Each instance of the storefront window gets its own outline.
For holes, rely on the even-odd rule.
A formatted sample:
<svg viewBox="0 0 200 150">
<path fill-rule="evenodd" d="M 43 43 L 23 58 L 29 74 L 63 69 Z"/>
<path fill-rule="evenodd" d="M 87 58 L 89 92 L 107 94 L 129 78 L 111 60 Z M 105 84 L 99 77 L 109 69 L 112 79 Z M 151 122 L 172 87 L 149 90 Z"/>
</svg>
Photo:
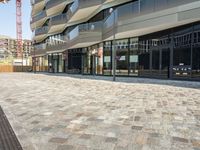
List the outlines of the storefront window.
<svg viewBox="0 0 200 150">
<path fill-rule="evenodd" d="M 191 24 L 190 26 L 186 26 L 179 28 L 176 29 L 174 33 L 174 43 L 173 62 L 173 73 L 174 77 L 190 77 L 191 73 L 191 45 L 192 29 Z"/>
<path fill-rule="evenodd" d="M 158 43 L 159 39 L 151 39 L 150 44 L 150 48 L 152 52 L 152 68 L 151 72 L 153 76 L 156 76 L 160 74 L 160 64 L 161 66 L 160 60 L 160 56 L 161 52 L 158 46 Z"/>
<path fill-rule="evenodd" d="M 59 58 L 58 62 L 59 60 L 58 71 L 58 72 L 62 73 L 63 71 L 64 66 L 62 65 L 64 65 L 63 60 L 63 56 L 61 52 L 58 57 L 59 57 L 58 60 Z"/>
<path fill-rule="evenodd" d="M 117 40 L 116 43 L 116 75 L 128 75 L 128 61 L 129 63 L 128 58 L 129 60 L 128 55 L 128 50 L 129 48 L 128 39 L 123 39 L 125 40 Z"/>
<path fill-rule="evenodd" d="M 192 77 L 195 78 L 200 78 L 200 25 L 199 23 L 195 25 L 194 26 L 194 40 L 192 56 L 193 60 L 192 58 Z"/>
<path fill-rule="evenodd" d="M 72 50 L 68 50 L 68 68 L 67 73 L 77 74 L 81 74 L 82 72 L 82 66 L 83 68 L 82 63 L 82 57 L 83 55 L 82 50 L 84 49 L 70 49 Z"/>
<path fill-rule="evenodd" d="M 104 49 L 103 50 L 104 56 L 103 61 L 104 59 L 103 64 L 104 71 L 103 69 L 104 72 L 104 75 L 111 75 L 112 65 L 111 61 L 112 47 L 111 41 L 107 41 L 109 42 L 105 42 L 104 45 Z"/>
<path fill-rule="evenodd" d="M 96 74 L 101 75 L 103 74 L 103 43 L 99 44 L 97 48 L 96 61 Z"/>
<path fill-rule="evenodd" d="M 138 38 L 133 38 L 131 39 L 130 40 L 130 49 L 129 64 L 129 70 L 130 68 L 129 73 L 129 75 L 134 76 L 138 76 L 139 65 L 138 54 L 139 54 L 138 47 Z"/>
<path fill-rule="evenodd" d="M 149 76 L 150 74 L 150 55 L 149 44 L 149 40 L 146 40 L 140 39 L 139 44 L 139 76 Z"/>
<path fill-rule="evenodd" d="M 87 50 L 84 52 L 83 59 L 84 57 L 84 61 L 83 68 L 84 66 L 83 70 L 83 73 L 86 74 L 91 74 L 91 52 L 90 54 L 89 50 Z"/>
</svg>

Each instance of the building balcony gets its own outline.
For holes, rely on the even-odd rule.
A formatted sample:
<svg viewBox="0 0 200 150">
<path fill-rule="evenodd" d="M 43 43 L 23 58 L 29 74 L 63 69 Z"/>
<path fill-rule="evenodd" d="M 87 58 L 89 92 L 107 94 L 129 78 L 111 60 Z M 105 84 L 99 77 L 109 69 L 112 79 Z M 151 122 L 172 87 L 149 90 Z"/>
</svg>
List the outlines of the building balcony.
<svg viewBox="0 0 200 150">
<path fill-rule="evenodd" d="M 39 43 L 37 42 L 41 42 L 45 39 L 48 32 L 49 28 L 48 26 L 43 26 L 45 27 L 37 28 L 33 33 L 33 38 L 32 38 L 35 42 Z"/>
<path fill-rule="evenodd" d="M 97 43 L 101 42 L 102 38 L 102 21 L 98 22 L 83 24 L 79 25 L 70 32 L 68 34 L 68 38 L 69 40 L 67 44 L 68 49 L 75 48 L 87 47 Z"/>
<path fill-rule="evenodd" d="M 112 40 L 114 37 L 114 33 L 116 39 L 120 39 L 124 38 L 140 36 L 167 29 L 194 22 L 200 19 L 199 13 L 200 15 L 200 1 L 196 0 L 191 1 L 189 0 L 176 2 L 172 1 L 165 4 L 163 3 L 156 3 L 156 0 L 154 1 L 152 0 L 152 3 L 144 3 L 144 1 L 138 1 L 130 3 L 120 6 L 114 10 L 111 14 L 105 21 L 103 27 L 103 40 Z"/>
<path fill-rule="evenodd" d="M 53 16 L 53 15 L 62 13 L 62 12 L 68 4 L 72 3 L 74 1 L 72 0 L 49 0 L 46 4 L 47 16 Z"/>
<path fill-rule="evenodd" d="M 49 30 L 48 26 L 43 26 L 45 27 L 37 28 L 35 31 L 35 36 L 38 36 L 43 34 L 47 34 L 48 32 L 48 28 Z"/>
<path fill-rule="evenodd" d="M 31 55 L 32 57 L 45 56 L 46 54 L 46 49 L 34 49 L 36 50 L 31 51 Z"/>
<path fill-rule="evenodd" d="M 55 53 L 59 52 L 62 52 L 66 50 L 67 50 L 67 43 L 65 42 L 61 42 L 63 43 L 59 43 L 54 45 L 48 45 L 46 49 L 47 53 L 52 53 L 57 52 Z"/>
<path fill-rule="evenodd" d="M 46 16 L 47 18 L 46 11 L 42 11 L 36 15 L 33 17 L 32 16 L 31 24 L 31 28 L 34 29 L 40 27 L 44 24 L 47 19 Z"/>
<path fill-rule="evenodd" d="M 46 43 L 42 43 L 40 44 L 34 45 L 35 50 L 42 50 L 46 49 L 47 44 Z"/>
<path fill-rule="evenodd" d="M 31 0 L 32 8 L 32 16 L 33 16 L 40 12 L 41 10 L 42 12 L 42 10 L 45 6 L 45 0 Z"/>
<path fill-rule="evenodd" d="M 49 26 L 49 34 L 56 33 L 60 32 L 58 31 L 62 32 L 65 28 L 65 26 L 68 20 L 68 17 L 66 13 L 65 14 L 61 14 L 53 17 L 50 19 Z"/>
<path fill-rule="evenodd" d="M 74 2 L 71 6 L 68 12 L 68 15 L 70 19 L 69 18 L 69 23 L 74 22 L 76 22 L 80 20 L 86 19 L 93 15 L 94 12 L 97 11 L 104 2 L 106 0 L 74 0 Z"/>
</svg>

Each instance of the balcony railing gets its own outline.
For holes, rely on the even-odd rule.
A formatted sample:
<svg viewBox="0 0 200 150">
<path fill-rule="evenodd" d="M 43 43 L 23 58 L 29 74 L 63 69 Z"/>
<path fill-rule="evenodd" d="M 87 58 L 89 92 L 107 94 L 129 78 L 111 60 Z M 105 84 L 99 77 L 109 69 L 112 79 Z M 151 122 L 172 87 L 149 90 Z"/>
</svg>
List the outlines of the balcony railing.
<svg viewBox="0 0 200 150">
<path fill-rule="evenodd" d="M 200 1 L 198 0 L 187 0 L 181 1 L 183 0 L 171 1 L 165 1 L 159 2 L 156 0 L 141 0 L 133 2 L 117 7 L 105 21 L 104 24 L 104 29 L 106 29 L 105 31 L 106 33 L 108 28 L 109 29 L 114 26 L 114 21 L 115 19 L 115 23 L 123 23 L 121 22 L 126 21 L 129 19 L 133 19 L 139 16 L 145 15 L 151 13 L 162 10 L 167 9 L 181 5 L 197 1 Z"/>
<path fill-rule="evenodd" d="M 48 26 L 44 26 L 44 27 L 39 28 L 35 30 L 34 35 L 36 36 L 44 34 L 47 34 L 48 32 L 49 27 Z"/>
<path fill-rule="evenodd" d="M 38 50 L 46 49 L 46 45 L 48 44 L 45 43 L 40 44 L 34 45 L 34 47 L 37 51 Z"/>
<path fill-rule="evenodd" d="M 79 36 L 80 32 L 81 33 L 87 32 L 88 35 L 88 33 L 97 32 L 102 32 L 102 21 L 97 22 L 84 24 L 79 25 L 70 32 L 69 32 L 68 36 L 69 40 L 72 40 Z"/>
<path fill-rule="evenodd" d="M 89 7 L 103 4 L 105 1 L 106 0 L 74 0 L 74 2 L 71 6 L 68 12 L 68 16 L 70 17 L 79 9 Z"/>
<path fill-rule="evenodd" d="M 66 0 L 50 0 L 46 2 L 46 9 L 48 9 L 58 5 L 64 2 L 66 2 Z"/>
<path fill-rule="evenodd" d="M 53 17 L 50 19 L 50 26 L 54 25 L 58 25 L 62 24 L 67 23 L 68 19 L 68 17 L 66 13 L 65 14 L 61 14 Z"/>
<path fill-rule="evenodd" d="M 41 11 L 41 12 L 34 16 L 32 19 L 31 23 L 33 23 L 42 19 L 46 17 L 47 15 L 46 16 L 46 11 Z"/>
</svg>

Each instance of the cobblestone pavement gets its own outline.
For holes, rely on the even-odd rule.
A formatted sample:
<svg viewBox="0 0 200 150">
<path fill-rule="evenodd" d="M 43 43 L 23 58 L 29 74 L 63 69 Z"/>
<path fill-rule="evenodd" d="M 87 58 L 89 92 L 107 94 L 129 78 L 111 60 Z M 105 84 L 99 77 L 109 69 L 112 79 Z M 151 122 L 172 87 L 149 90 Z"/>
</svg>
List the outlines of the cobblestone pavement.
<svg viewBox="0 0 200 150">
<path fill-rule="evenodd" d="M 0 74 L 0 102 L 22 145 L 25 150 L 121 150 L 200 150 L 200 82 L 171 81 L 165 80 L 140 79 L 134 78 L 120 78 L 117 83 L 110 82 L 111 78 L 105 77 L 71 76 L 63 75 L 55 76 L 48 74 L 14 73 L 12 74 Z"/>
</svg>

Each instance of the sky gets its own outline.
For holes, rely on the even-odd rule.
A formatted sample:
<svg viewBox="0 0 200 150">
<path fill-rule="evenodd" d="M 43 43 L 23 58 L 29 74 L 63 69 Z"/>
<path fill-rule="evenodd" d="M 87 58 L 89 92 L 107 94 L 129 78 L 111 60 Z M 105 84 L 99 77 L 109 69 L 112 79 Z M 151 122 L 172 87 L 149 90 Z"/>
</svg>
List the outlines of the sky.
<svg viewBox="0 0 200 150">
<path fill-rule="evenodd" d="M 11 0 L 6 4 L 0 4 L 0 35 L 4 35 L 9 36 L 13 38 L 16 38 L 16 5 L 15 7 L 16 0 Z M 30 27 L 30 23 L 31 9 L 31 5 L 30 0 L 22 0 L 22 16 L 23 26 L 22 31 L 23 33 L 22 38 L 25 39 L 31 39 L 32 35 L 32 33 Z"/>
</svg>

